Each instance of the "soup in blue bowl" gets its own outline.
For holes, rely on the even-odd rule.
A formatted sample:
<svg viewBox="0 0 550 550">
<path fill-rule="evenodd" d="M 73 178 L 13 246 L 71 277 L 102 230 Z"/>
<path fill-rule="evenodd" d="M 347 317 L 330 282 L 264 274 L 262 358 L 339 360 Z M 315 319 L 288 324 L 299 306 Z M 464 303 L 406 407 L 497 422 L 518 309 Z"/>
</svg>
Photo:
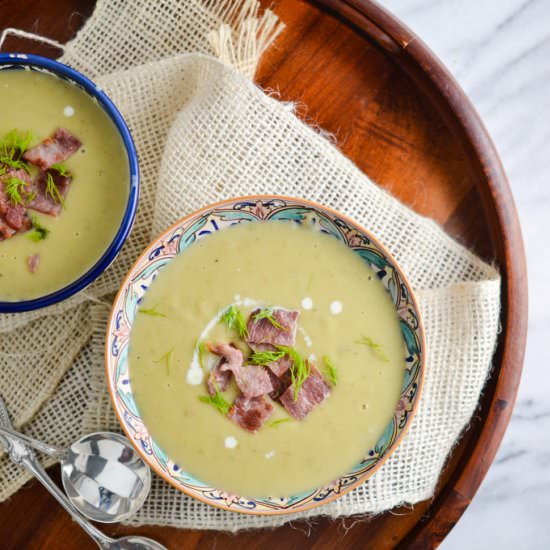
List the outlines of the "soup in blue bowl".
<svg viewBox="0 0 550 550">
<path fill-rule="evenodd" d="M 83 289 L 102 273 L 115 258 L 131 229 L 137 206 L 139 181 L 136 149 L 126 123 L 112 102 L 102 90 L 80 73 L 56 61 L 28 54 L 0 54 L 0 102 L 2 113 L 0 120 L 0 312 L 18 312 L 40 308 L 63 300 Z"/>
</svg>

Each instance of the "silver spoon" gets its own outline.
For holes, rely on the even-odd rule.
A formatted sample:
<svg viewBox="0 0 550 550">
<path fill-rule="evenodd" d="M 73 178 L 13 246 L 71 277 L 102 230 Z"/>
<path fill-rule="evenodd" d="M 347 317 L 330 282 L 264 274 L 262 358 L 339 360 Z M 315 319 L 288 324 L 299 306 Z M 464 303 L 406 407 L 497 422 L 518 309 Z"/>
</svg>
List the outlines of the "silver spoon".
<svg viewBox="0 0 550 550">
<path fill-rule="evenodd" d="M 7 428 L 0 427 L 0 434 L 18 439 L 38 450 L 60 461 L 62 482 L 67 496 L 83 515 L 92 520 L 107 523 L 119 522 L 133 515 L 142 505 L 150 490 L 151 476 L 149 469 L 127 439 L 123 435 L 107 432 L 99 432 L 84 436 L 66 449 L 62 449 L 54 447 Z"/>
<path fill-rule="evenodd" d="M 29 472 L 33 474 L 61 505 L 97 544 L 102 550 L 168 550 L 164 546 L 157 542 L 144 537 L 130 536 L 114 539 L 106 536 L 82 516 L 74 505 L 50 478 L 38 461 L 32 451 L 27 445 L 22 438 L 12 436 L 13 429 L 4 401 L 0 397 L 0 425 L 1 429 L 0 443 L 4 443 L 7 448 L 12 461 L 25 467 Z"/>
</svg>

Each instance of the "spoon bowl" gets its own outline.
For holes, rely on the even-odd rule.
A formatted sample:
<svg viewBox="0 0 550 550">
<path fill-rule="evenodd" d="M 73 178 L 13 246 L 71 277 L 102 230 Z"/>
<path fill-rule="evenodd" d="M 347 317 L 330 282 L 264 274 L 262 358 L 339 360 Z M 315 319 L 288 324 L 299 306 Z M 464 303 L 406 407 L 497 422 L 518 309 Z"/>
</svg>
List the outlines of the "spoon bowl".
<svg viewBox="0 0 550 550">
<path fill-rule="evenodd" d="M 105 523 L 119 522 L 131 516 L 141 507 L 149 492 L 151 483 L 151 472 L 125 436 L 108 432 L 97 432 L 83 437 L 71 445 L 65 452 L 61 460 L 62 481 L 66 494 L 74 505 L 88 518 Z"/>
</svg>

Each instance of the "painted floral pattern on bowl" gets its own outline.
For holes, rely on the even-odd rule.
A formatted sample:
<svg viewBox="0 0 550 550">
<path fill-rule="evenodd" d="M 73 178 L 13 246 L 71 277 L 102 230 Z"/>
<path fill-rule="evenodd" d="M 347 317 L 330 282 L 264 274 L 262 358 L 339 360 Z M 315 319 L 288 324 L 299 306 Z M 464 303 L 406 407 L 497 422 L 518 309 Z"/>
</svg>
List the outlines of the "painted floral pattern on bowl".
<svg viewBox="0 0 550 550">
<path fill-rule="evenodd" d="M 275 514 L 294 513 L 324 504 L 339 497 L 363 482 L 374 473 L 395 449 L 410 424 L 419 400 L 425 366 L 425 341 L 419 310 L 409 285 L 395 261 L 378 241 L 366 230 L 351 220 L 333 210 L 306 200 L 281 197 L 258 196 L 232 199 L 210 206 L 179 221 L 157 238 L 144 252 L 130 271 L 119 292 L 112 309 L 106 340 L 106 372 L 111 399 L 120 422 L 127 435 L 150 466 L 167 481 L 183 492 L 204 502 L 231 511 L 258 514 Z M 267 220 L 285 220 L 301 224 L 312 224 L 320 231 L 334 236 L 356 253 L 372 268 L 390 295 L 398 316 L 403 337 L 405 367 L 401 395 L 393 417 L 376 444 L 353 469 L 327 485 L 312 491 L 281 498 L 250 498 L 237 495 L 209 486 L 180 469 L 159 447 L 149 433 L 141 418 L 133 397 L 128 372 L 128 348 L 131 329 L 138 307 L 149 286 L 166 264 L 196 241 L 212 233 L 240 223 L 261 223 Z"/>
</svg>

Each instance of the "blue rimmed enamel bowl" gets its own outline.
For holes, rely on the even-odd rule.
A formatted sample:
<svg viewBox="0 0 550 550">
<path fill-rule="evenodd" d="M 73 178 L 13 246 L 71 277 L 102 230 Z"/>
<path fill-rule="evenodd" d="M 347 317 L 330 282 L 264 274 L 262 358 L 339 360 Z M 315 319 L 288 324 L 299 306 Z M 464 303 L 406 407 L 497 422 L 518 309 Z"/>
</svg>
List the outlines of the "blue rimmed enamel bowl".
<svg viewBox="0 0 550 550">
<path fill-rule="evenodd" d="M 52 305 L 68 298 L 86 287 L 105 271 L 114 260 L 127 238 L 132 227 L 137 209 L 139 190 L 139 173 L 137 152 L 129 130 L 121 114 L 106 94 L 95 84 L 81 73 L 57 61 L 36 55 L 17 53 L 0 53 L 0 71 L 7 70 L 29 70 L 45 72 L 56 76 L 81 89 L 98 103 L 116 127 L 126 151 L 129 170 L 128 195 L 126 206 L 119 228 L 104 252 L 92 267 L 70 284 L 52 293 L 35 299 L 9 302 L 0 301 L 0 313 L 20 312 L 33 310 Z"/>
<path fill-rule="evenodd" d="M 150 244 L 129 272 L 115 300 L 107 330 L 106 345 L 106 373 L 110 395 L 121 426 L 138 451 L 155 472 L 179 490 L 205 503 L 231 511 L 254 514 L 282 514 L 299 512 L 327 503 L 338 498 L 366 480 L 385 462 L 398 445 L 410 425 L 420 397 L 425 367 L 425 339 L 419 309 L 409 284 L 396 262 L 380 243 L 366 230 L 352 220 L 329 208 L 301 199 L 273 196 L 253 196 L 227 200 L 207 207 L 177 222 Z M 268 220 L 290 220 L 299 224 L 310 219 L 313 212 L 316 216 L 318 230 L 331 234 L 344 243 L 370 265 L 392 298 L 400 323 L 405 350 L 405 368 L 400 399 L 392 419 L 374 447 L 368 451 L 360 463 L 331 483 L 310 492 L 289 496 L 283 499 L 257 499 L 231 494 L 203 483 L 179 468 L 155 442 L 141 418 L 133 397 L 128 368 L 128 349 L 131 330 L 139 305 L 148 287 L 167 263 L 194 243 L 212 233 L 240 223 L 261 223 Z"/>
</svg>

